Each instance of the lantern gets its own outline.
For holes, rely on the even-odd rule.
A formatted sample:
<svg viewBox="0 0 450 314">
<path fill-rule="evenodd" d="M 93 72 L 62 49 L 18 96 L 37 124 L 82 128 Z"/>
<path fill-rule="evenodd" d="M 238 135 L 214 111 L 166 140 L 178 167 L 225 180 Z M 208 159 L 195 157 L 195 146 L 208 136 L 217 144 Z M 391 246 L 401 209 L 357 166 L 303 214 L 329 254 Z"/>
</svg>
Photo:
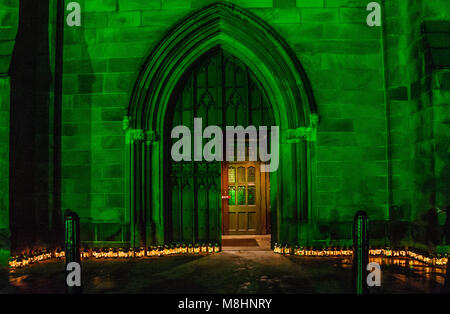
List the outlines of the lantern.
<svg viewBox="0 0 450 314">
<path fill-rule="evenodd" d="M 200 248 L 199 244 L 195 244 L 194 249 L 194 254 L 199 254 L 200 252 Z"/>
<path fill-rule="evenodd" d="M 286 244 L 284 248 L 284 254 L 291 254 L 291 248 Z"/>
<path fill-rule="evenodd" d="M 9 260 L 9 265 L 11 268 L 15 268 L 17 265 L 16 259 L 12 257 L 10 257 Z"/>
<path fill-rule="evenodd" d="M 16 256 L 15 261 L 15 266 L 17 267 L 21 267 L 23 265 L 22 262 L 22 257 L 20 256 Z"/>
<path fill-rule="evenodd" d="M 188 253 L 190 254 L 194 253 L 194 249 L 192 245 L 193 244 L 189 244 L 188 249 Z"/>
<path fill-rule="evenodd" d="M 207 253 L 208 251 L 208 246 L 204 243 L 202 243 L 201 248 L 201 252 L 203 253 Z"/>
<path fill-rule="evenodd" d="M 216 253 L 220 252 L 220 245 L 217 243 L 215 243 L 214 248 L 214 252 Z"/>
<path fill-rule="evenodd" d="M 183 244 L 181 250 L 182 254 L 187 254 L 188 253 L 188 249 L 186 245 L 187 244 Z"/>
</svg>

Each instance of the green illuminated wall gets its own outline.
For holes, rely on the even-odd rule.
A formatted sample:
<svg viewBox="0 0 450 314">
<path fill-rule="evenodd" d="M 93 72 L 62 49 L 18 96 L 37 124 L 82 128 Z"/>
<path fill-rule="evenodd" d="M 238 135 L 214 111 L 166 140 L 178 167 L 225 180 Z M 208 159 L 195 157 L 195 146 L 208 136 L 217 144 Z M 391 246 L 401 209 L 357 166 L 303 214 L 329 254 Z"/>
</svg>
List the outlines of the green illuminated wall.
<svg viewBox="0 0 450 314">
<path fill-rule="evenodd" d="M 0 265 L 3 265 L 6 259 L 9 255 L 10 247 L 9 212 L 9 132 L 10 121 L 9 117 L 10 107 L 10 78 L 8 74 L 11 60 L 11 56 L 14 46 L 14 41 L 17 30 L 18 12 L 19 1 L 3 1 L 0 5 Z"/>
<path fill-rule="evenodd" d="M 448 204 L 448 115 L 449 89 L 448 54 L 435 54 L 432 45 L 436 42 L 443 44 L 448 33 L 448 1 L 382 0 L 383 27 L 368 27 L 366 21 L 368 0 L 230 0 L 259 17 L 284 38 L 303 66 L 309 79 L 320 118 L 317 140 L 311 144 L 312 162 L 308 170 L 311 179 L 310 224 L 304 225 L 298 239 L 309 245 L 349 244 L 351 239 L 350 221 L 357 210 L 366 210 L 370 220 L 369 230 L 374 243 L 412 244 L 425 241 L 420 235 L 422 215 L 432 207 L 442 207 Z M 70 208 L 80 215 L 82 223 L 82 239 L 95 245 L 127 242 L 129 238 L 129 210 L 126 205 L 126 149 L 122 120 L 129 103 L 134 84 L 147 57 L 168 30 L 187 16 L 214 1 L 197 0 L 79 0 L 82 10 L 81 27 L 64 26 L 61 125 L 61 164 L 51 164 L 45 175 L 54 179 L 52 167 L 61 167 L 61 182 L 49 180 L 61 189 L 54 189 L 35 195 L 36 213 L 43 213 Z M 56 43 L 55 8 L 52 2 L 49 17 L 49 60 L 54 60 L 53 50 Z M 55 100 L 51 91 L 49 102 L 37 101 L 38 106 L 49 106 L 50 114 Z M 59 136 L 49 121 L 49 128 L 41 127 L 50 138 Z M 1 119 L 0 136 L 7 135 L 7 120 Z M 0 167 L 8 168 L 7 154 L 1 154 Z M 39 197 L 60 200 L 62 204 L 39 201 Z M 7 61 L 0 58 L 0 73 L 5 73 Z M 7 227 L 5 216 L 0 213 L 0 229 Z M 38 157 L 35 164 L 39 170 L 46 160 Z M 53 154 L 50 139 L 45 149 Z M 2 101 L 1 116 L 8 110 Z M 54 72 L 54 64 L 50 61 L 50 73 Z M 2 189 L 3 200 L 9 192 Z M 5 21 L 18 19 L 13 17 L 0 19 Z M 0 36 L 6 33 L 0 28 Z"/>
<path fill-rule="evenodd" d="M 311 169 L 314 173 L 313 218 L 317 221 L 323 221 L 324 227 L 317 226 L 310 237 L 327 239 L 330 235 L 328 220 L 349 221 L 357 209 L 365 208 L 373 220 L 387 218 L 386 136 L 381 44 L 381 28 L 369 28 L 365 23 L 365 2 L 319 1 L 274 1 L 239 1 L 242 5 L 268 23 L 285 38 L 297 54 L 309 77 L 322 119 L 316 149 L 316 162 Z M 109 222 L 116 223 L 125 222 L 125 210 L 123 206 L 123 136 L 120 128 L 122 116 L 141 63 L 164 32 L 187 14 L 207 3 L 183 1 L 102 1 L 97 5 L 90 1 L 87 6 L 82 29 L 65 27 L 65 47 L 63 133 L 63 207 L 71 207 L 85 217 L 101 223 Z M 350 239 L 350 233 L 345 231 L 347 225 L 338 225 L 333 232 Z"/>
</svg>

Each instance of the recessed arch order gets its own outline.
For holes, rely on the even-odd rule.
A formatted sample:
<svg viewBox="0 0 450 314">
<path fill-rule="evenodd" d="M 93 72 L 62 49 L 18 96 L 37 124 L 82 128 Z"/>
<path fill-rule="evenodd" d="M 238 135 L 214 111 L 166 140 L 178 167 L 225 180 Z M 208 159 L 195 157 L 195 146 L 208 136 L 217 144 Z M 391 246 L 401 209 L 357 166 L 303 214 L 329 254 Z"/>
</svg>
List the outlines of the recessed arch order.
<svg viewBox="0 0 450 314">
<path fill-rule="evenodd" d="M 312 92 L 306 75 L 295 55 L 285 41 L 268 25 L 257 17 L 233 4 L 222 2 L 217 2 L 190 15 L 168 32 L 154 49 L 145 63 L 135 85 L 124 122 L 126 133 L 127 157 L 127 200 L 131 229 L 131 243 L 135 246 L 156 243 L 164 243 L 164 207 L 163 144 L 165 115 L 174 89 L 185 71 L 201 56 L 218 46 L 246 64 L 256 77 L 265 93 L 272 109 L 276 123 L 280 128 L 280 165 L 278 171 L 271 173 L 271 206 L 274 213 L 274 218 L 272 241 L 291 243 L 297 242 L 301 236 L 300 224 L 307 219 L 310 206 L 310 178 L 308 173 L 309 153 L 310 146 L 306 140 L 315 134 L 316 118 L 316 108 Z"/>
</svg>

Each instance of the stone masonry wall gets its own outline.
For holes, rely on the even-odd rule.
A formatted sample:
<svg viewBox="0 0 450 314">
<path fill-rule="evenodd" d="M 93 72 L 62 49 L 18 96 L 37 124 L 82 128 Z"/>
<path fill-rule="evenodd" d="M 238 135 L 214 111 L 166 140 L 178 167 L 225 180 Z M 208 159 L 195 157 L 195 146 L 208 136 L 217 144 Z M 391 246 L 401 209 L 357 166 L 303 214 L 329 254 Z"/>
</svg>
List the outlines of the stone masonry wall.
<svg viewBox="0 0 450 314">
<path fill-rule="evenodd" d="M 356 210 L 365 209 L 373 220 L 387 219 L 388 192 L 386 130 L 384 95 L 383 59 L 380 27 L 368 27 L 366 21 L 368 1 L 356 0 L 237 0 L 232 2 L 244 7 L 264 20 L 283 36 L 296 53 L 310 80 L 321 119 L 317 141 L 314 145 L 316 161 L 313 165 L 313 199 L 312 218 L 319 223 L 311 236 L 322 241 L 344 238 L 350 240 L 349 223 Z M 81 27 L 65 27 L 64 40 L 64 61 L 62 135 L 62 207 L 76 210 L 83 220 L 83 240 L 98 241 L 126 241 L 127 214 L 124 203 L 124 138 L 121 121 L 141 65 L 152 49 L 168 29 L 188 14 L 214 1 L 193 0 L 90 0 L 80 2 L 82 9 Z M 331 228 L 329 221 L 342 221 Z M 384 236 L 382 227 L 379 235 Z"/>
</svg>

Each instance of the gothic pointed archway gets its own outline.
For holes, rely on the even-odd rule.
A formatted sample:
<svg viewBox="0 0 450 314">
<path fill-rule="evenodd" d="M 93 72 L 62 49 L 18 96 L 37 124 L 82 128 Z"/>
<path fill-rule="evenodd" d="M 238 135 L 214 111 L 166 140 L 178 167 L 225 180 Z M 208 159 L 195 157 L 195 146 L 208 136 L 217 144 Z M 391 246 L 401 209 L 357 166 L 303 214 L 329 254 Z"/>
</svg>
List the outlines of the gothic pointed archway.
<svg viewBox="0 0 450 314">
<path fill-rule="evenodd" d="M 166 113 L 173 93 L 182 76 L 195 61 L 207 52 L 219 46 L 225 51 L 238 59 L 247 66 L 256 77 L 270 104 L 276 125 L 280 126 L 280 163 L 278 171 L 270 173 L 272 220 L 272 242 L 297 243 L 301 235 L 300 223 L 307 221 L 309 214 L 310 179 L 308 174 L 309 148 L 308 140 L 314 139 L 317 122 L 315 105 L 307 78 L 300 64 L 289 47 L 275 31 L 257 17 L 234 5 L 222 2 L 218 2 L 193 14 L 171 29 L 153 51 L 147 60 L 135 85 L 124 124 L 128 149 L 128 180 L 127 185 L 131 232 L 131 245 L 136 246 L 164 243 L 167 238 L 164 220 L 165 216 L 164 191 L 165 182 L 164 171 L 164 138 Z"/>
</svg>

